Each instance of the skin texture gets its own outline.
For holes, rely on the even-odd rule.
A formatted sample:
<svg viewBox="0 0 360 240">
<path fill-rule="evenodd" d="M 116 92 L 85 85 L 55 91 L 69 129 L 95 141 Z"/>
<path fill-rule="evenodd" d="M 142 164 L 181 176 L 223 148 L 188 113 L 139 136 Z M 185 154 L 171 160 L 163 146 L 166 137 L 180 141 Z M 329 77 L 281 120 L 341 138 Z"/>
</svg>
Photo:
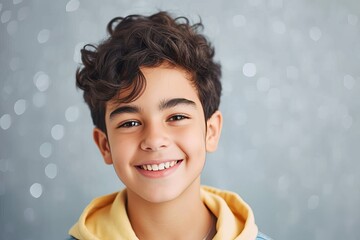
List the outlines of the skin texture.
<svg viewBox="0 0 360 240">
<path fill-rule="evenodd" d="M 107 129 L 107 135 L 97 128 L 94 129 L 94 139 L 100 150 L 106 163 L 112 164 L 118 176 L 127 188 L 127 211 L 134 230 L 138 237 L 142 239 L 200 239 L 204 237 L 212 225 L 211 214 L 203 204 L 200 197 L 200 175 L 205 163 L 206 152 L 211 152 L 216 150 L 221 131 L 222 121 L 221 113 L 217 110 L 206 122 L 204 116 L 203 109 L 195 89 L 191 83 L 189 74 L 180 68 L 164 64 L 154 68 L 140 68 L 146 79 L 146 88 L 142 95 L 131 103 L 119 103 L 114 100 L 107 103 L 105 118 Z M 164 162 L 179 160 L 178 164 L 171 169 L 148 176 L 139 166 Z M 126 94 L 125 90 L 119 94 Z"/>
</svg>

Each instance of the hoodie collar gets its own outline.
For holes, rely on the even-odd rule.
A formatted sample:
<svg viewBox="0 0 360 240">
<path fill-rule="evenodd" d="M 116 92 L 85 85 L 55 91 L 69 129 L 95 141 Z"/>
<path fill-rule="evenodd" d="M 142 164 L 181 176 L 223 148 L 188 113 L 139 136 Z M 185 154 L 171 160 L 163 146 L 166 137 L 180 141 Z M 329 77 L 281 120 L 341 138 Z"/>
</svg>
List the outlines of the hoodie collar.
<svg viewBox="0 0 360 240">
<path fill-rule="evenodd" d="M 212 187 L 203 186 L 201 190 L 202 199 L 204 203 L 212 213 L 216 216 L 217 220 L 216 227 L 217 232 L 213 239 L 216 240 L 221 240 L 226 239 L 230 240 L 234 239 L 239 240 L 243 240 L 256 239 L 258 231 L 257 227 L 254 220 L 254 216 L 252 211 L 248 204 L 241 199 L 238 195 L 232 192 L 220 190 Z"/>
<path fill-rule="evenodd" d="M 69 234 L 78 239 L 85 240 L 116 239 L 127 239 L 136 240 L 138 239 L 133 230 L 126 211 L 126 188 L 122 191 L 94 199 L 84 210 L 76 224 L 70 229 Z M 246 240 L 255 239 L 258 231 L 251 208 L 236 194 L 231 192 L 219 190 L 214 188 L 203 186 L 201 189 L 201 196 L 202 200 L 207 207 L 214 215 L 217 218 L 216 227 L 217 232 L 213 239 L 216 240 Z"/>
</svg>

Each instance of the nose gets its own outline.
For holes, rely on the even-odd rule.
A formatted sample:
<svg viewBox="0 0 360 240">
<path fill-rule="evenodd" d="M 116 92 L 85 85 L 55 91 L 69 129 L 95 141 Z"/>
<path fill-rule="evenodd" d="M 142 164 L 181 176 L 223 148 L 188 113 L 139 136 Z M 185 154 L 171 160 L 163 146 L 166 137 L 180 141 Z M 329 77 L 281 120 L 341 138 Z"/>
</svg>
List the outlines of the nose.
<svg viewBox="0 0 360 240">
<path fill-rule="evenodd" d="M 159 151 L 166 148 L 170 145 L 170 140 L 166 130 L 164 126 L 156 125 L 148 125 L 144 130 L 143 138 L 140 145 L 141 149 L 145 151 Z"/>
</svg>

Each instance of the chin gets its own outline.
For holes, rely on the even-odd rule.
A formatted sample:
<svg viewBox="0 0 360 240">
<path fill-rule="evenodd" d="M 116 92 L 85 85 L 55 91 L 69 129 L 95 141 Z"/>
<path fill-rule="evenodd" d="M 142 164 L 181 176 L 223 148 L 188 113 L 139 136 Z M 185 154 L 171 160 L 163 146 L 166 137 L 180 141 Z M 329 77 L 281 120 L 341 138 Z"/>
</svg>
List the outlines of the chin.
<svg viewBox="0 0 360 240">
<path fill-rule="evenodd" d="M 143 199 L 150 203 L 157 204 L 164 203 L 172 201 L 176 199 L 184 192 L 179 189 L 177 189 L 177 190 L 173 188 L 169 189 L 169 187 L 168 187 L 164 189 L 157 189 L 154 191 L 148 191 L 145 193 L 138 194 L 143 198 Z"/>
</svg>

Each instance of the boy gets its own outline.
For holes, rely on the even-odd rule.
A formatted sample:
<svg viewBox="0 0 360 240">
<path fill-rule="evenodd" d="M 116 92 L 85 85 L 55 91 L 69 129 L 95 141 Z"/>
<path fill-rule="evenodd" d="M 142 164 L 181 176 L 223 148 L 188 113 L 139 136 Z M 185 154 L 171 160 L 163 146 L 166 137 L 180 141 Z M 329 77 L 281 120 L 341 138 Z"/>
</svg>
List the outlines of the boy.
<svg viewBox="0 0 360 240">
<path fill-rule="evenodd" d="M 206 152 L 211 152 L 216 150 L 222 127 L 222 115 L 218 110 L 221 92 L 220 76 L 221 72 L 220 65 L 213 60 L 214 50 L 204 36 L 198 33 L 202 23 L 191 25 L 185 17 L 174 19 L 164 11 L 150 16 L 133 15 L 123 18 L 114 18 L 108 25 L 109 38 L 97 46 L 87 45 L 81 50 L 83 67 L 76 72 L 77 86 L 84 91 L 84 98 L 90 109 L 95 128 L 93 133 L 94 139 L 106 163 L 112 164 L 118 176 L 127 188 L 120 192 L 98 198 L 92 201 L 69 232 L 71 236 L 77 239 L 191 239 L 198 240 L 218 239 L 222 240 L 233 239 L 266 239 L 258 231 L 250 207 L 235 194 L 200 185 L 200 175 L 204 165 Z"/>
</svg>

